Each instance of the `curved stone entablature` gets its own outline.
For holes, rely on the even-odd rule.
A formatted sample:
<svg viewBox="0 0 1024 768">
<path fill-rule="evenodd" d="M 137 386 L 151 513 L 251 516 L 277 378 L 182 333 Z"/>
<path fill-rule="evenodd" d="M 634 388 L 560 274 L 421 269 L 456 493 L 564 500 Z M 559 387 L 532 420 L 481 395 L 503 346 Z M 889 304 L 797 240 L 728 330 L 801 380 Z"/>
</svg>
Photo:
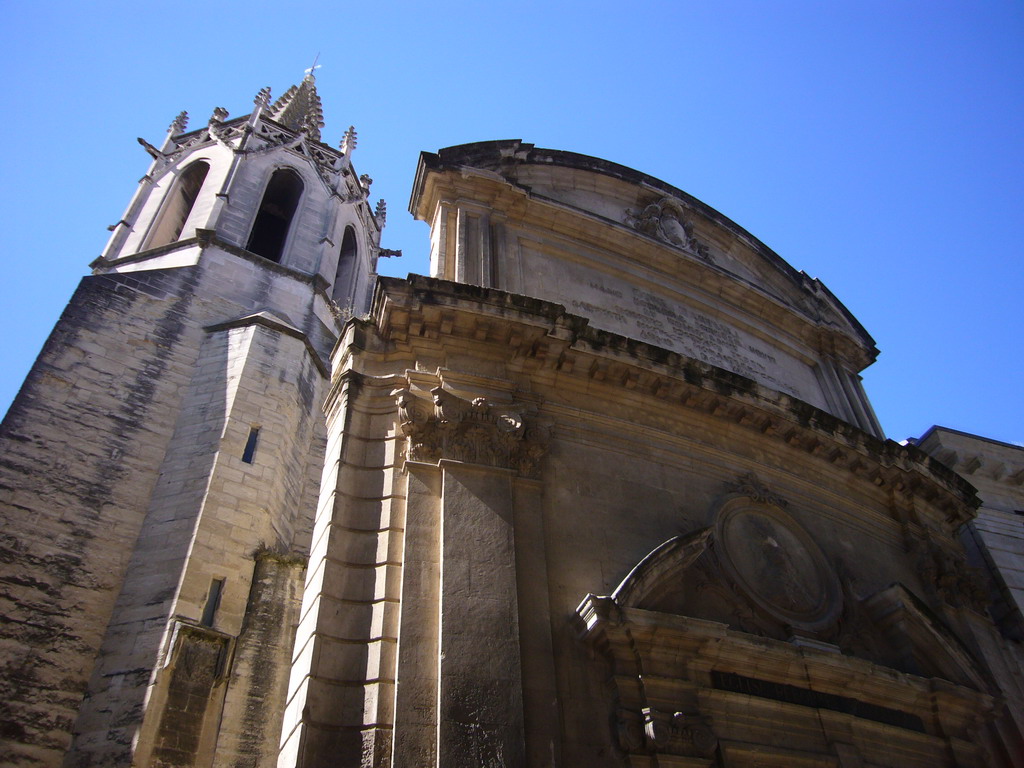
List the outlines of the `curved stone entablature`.
<svg viewBox="0 0 1024 768">
<path fill-rule="evenodd" d="M 978 502 L 974 489 L 959 476 L 912 445 L 882 440 L 812 405 L 731 371 L 652 345 L 593 327 L 590 320 L 551 302 L 493 289 L 413 275 L 406 279 L 380 277 L 369 315 L 383 337 L 403 347 L 412 343 L 437 346 L 435 361 L 439 370 L 446 368 L 447 345 L 469 344 L 482 350 L 497 343 L 522 370 L 554 376 L 569 391 L 579 387 L 592 398 L 597 397 L 594 385 L 608 385 L 665 402 L 664 410 L 629 409 L 628 418 L 637 424 L 674 432 L 686 428 L 672 420 L 691 409 L 747 430 L 758 440 L 765 438 L 804 453 L 889 494 L 893 506 L 912 540 L 926 536 L 925 527 L 941 530 L 946 537 L 974 515 Z M 941 513 L 926 523 L 922 516 L 930 506 Z M 335 376 L 345 368 L 347 358 L 335 360 Z M 425 407 L 430 384 L 420 387 Z"/>
<path fill-rule="evenodd" d="M 538 148 L 515 139 L 464 145 L 421 154 L 409 210 L 432 226 L 431 273 L 435 277 L 493 287 L 561 303 L 573 313 L 588 317 L 594 326 L 687 355 L 744 376 L 815 405 L 880 437 L 882 433 L 856 375 L 878 355 L 872 338 L 820 281 L 794 269 L 757 239 L 717 211 L 671 185 L 615 163 L 573 153 Z"/>
</svg>

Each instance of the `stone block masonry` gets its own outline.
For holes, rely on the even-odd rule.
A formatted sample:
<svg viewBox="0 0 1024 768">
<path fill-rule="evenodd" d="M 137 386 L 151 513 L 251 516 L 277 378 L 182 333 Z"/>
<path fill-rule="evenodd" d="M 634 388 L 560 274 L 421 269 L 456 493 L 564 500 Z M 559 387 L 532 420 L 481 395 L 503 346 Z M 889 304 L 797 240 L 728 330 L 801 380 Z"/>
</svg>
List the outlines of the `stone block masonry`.
<svg viewBox="0 0 1024 768">
<path fill-rule="evenodd" d="M 171 435 L 171 413 L 188 381 L 195 352 L 181 342 L 194 294 L 194 271 L 142 276 L 109 275 L 84 278 L 0 429 L 0 500 L 3 525 L 0 543 L 0 632 L 4 646 L 20 652 L 6 655 L 4 675 L 11 687 L 3 698 L 0 721 L 21 725 L 0 735 L 0 749 L 15 759 L 57 765 L 69 744 L 71 729 L 125 573 L 156 478 L 151 468 L 159 464 Z"/>
<path fill-rule="evenodd" d="M 16 688 L 3 704 L 3 721 L 14 724 L 0 735 L 0 748 L 24 764 L 60 765 L 70 747 L 70 765 L 117 765 L 148 758 L 178 765 L 216 752 L 220 761 L 242 754 L 273 760 L 280 726 L 245 732 L 226 728 L 220 746 L 215 725 L 223 711 L 236 722 L 265 716 L 254 710 L 260 685 L 284 685 L 291 649 L 288 594 L 299 593 L 326 437 L 322 413 L 323 365 L 305 338 L 250 314 L 261 306 L 238 282 L 255 281 L 288 304 L 280 314 L 300 320 L 311 309 L 312 286 L 304 283 L 305 298 L 281 283 L 300 282 L 285 274 L 264 275 L 242 263 L 231 284 L 229 258 L 209 251 L 209 258 L 191 267 L 94 276 L 84 279 L 29 377 L 0 433 L 0 484 L 3 524 L 0 552 L 5 676 Z M 190 690 L 175 671 L 181 664 L 207 666 L 210 641 L 216 646 L 217 670 L 202 695 Z M 183 707 L 199 695 L 205 715 L 191 719 L 188 739 L 173 729 Z M 252 558 L 263 549 L 290 559 L 272 579 Z M 282 598 L 277 621 L 259 620 L 264 594 Z M 261 433 L 252 462 L 242 460 L 247 436 L 255 426 Z M 213 582 L 221 582 L 216 609 L 207 612 Z M 208 613 L 212 627 L 195 629 Z M 240 667 L 226 677 L 236 653 Z"/>
</svg>

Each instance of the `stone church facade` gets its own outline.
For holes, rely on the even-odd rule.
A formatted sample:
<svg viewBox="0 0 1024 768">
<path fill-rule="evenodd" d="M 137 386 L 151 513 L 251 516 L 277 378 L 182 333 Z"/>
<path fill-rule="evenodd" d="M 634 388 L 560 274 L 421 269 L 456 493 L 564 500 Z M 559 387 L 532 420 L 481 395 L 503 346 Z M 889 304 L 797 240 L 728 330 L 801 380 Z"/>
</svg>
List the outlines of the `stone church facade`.
<svg viewBox="0 0 1024 768">
<path fill-rule="evenodd" d="M 1024 695 L 1015 558 L 976 510 L 979 496 L 932 435 L 904 446 L 885 439 L 857 375 L 878 353 L 870 336 L 821 282 L 795 270 L 740 226 L 677 188 L 614 163 L 515 141 L 482 142 L 420 155 L 409 211 L 430 224 L 430 277 L 377 278 L 384 211 L 352 164 L 354 129 L 336 150 L 321 141 L 321 104 L 311 75 L 275 101 L 262 90 L 250 115 L 232 120 L 220 109 L 197 131 L 176 119 L 151 167 L 105 250 L 68 305 L 1 428 L 0 663 L 7 693 L 0 705 L 0 754 L 18 766 L 517 766 L 914 767 L 1024 765 Z M 1024 460 L 1010 449 L 986 466 L 1019 490 Z"/>
</svg>

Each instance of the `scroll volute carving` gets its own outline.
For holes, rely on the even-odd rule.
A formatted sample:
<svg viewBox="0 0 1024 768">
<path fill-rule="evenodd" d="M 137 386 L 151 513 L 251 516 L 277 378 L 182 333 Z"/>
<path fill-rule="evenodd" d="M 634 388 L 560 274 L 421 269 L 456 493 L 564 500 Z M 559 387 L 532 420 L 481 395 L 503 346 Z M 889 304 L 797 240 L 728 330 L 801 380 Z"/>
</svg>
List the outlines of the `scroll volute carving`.
<svg viewBox="0 0 1024 768">
<path fill-rule="evenodd" d="M 481 465 L 511 469 L 526 477 L 534 477 L 539 473 L 540 461 L 547 450 L 550 429 L 528 418 L 529 405 L 515 402 L 493 402 L 484 397 L 467 400 L 438 385 L 429 391 L 430 400 L 406 388 L 395 391 L 401 430 L 408 440 L 407 457 L 410 461 L 435 462 L 443 459 Z"/>
</svg>

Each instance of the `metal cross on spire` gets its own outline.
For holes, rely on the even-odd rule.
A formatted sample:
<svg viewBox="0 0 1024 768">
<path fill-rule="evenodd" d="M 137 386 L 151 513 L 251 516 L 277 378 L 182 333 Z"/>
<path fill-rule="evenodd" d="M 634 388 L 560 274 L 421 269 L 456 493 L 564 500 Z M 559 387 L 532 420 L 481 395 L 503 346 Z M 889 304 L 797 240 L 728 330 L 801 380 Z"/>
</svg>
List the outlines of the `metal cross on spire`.
<svg viewBox="0 0 1024 768">
<path fill-rule="evenodd" d="M 319 52 L 317 52 L 312 66 L 304 71 L 307 76 L 311 77 L 315 77 L 315 70 L 321 67 L 323 65 L 318 65 L 317 62 L 319 58 Z"/>
</svg>

